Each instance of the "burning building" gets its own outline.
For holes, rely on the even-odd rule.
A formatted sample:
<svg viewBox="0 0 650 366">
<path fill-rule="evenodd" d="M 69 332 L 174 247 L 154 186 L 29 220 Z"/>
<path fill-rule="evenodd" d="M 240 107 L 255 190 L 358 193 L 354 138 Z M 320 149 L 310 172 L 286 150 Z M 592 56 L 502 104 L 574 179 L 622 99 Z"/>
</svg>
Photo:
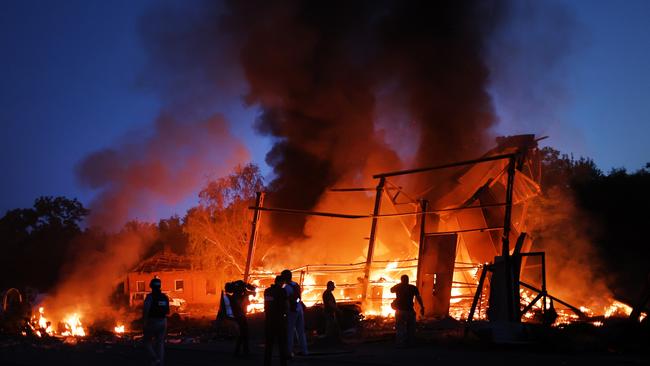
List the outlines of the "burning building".
<svg viewBox="0 0 650 366">
<path fill-rule="evenodd" d="M 204 305 L 215 304 L 219 301 L 218 290 L 221 286 L 216 283 L 217 276 L 214 272 L 201 270 L 194 267 L 190 260 L 186 257 L 163 251 L 143 261 L 127 274 L 124 283 L 124 294 L 128 296 L 130 306 L 142 305 L 146 294 L 150 291 L 148 285 L 151 279 L 155 277 L 160 278 L 162 282 L 162 291 L 172 299 L 172 304 L 179 307 L 185 304 L 200 304 Z"/>
<path fill-rule="evenodd" d="M 367 314 L 392 314 L 390 287 L 397 283 L 400 275 L 407 274 L 421 288 L 427 317 L 443 317 L 450 314 L 457 318 L 467 318 L 470 310 L 484 315 L 485 302 L 482 291 L 476 291 L 486 264 L 526 252 L 531 248 L 532 240 L 525 235 L 527 209 L 530 199 L 540 193 L 541 168 L 535 135 L 521 135 L 498 139 L 498 146 L 477 159 L 434 166 L 376 174 L 374 178 L 378 181 L 376 188 L 337 188 L 332 191 L 342 194 L 375 191 L 374 209 L 372 213 L 358 215 L 264 207 L 259 199 L 256 206 L 251 245 L 245 276 L 258 282 L 269 275 L 264 271 L 247 272 L 251 265 L 255 233 L 260 212 L 330 217 L 345 220 L 371 219 L 365 262 L 346 264 L 305 265 L 295 269 L 305 289 L 304 297 L 308 303 L 316 303 L 327 279 L 336 279 L 340 298 L 363 303 Z M 510 261 L 507 271 L 514 273 L 508 279 L 496 280 L 497 272 L 493 274 L 494 282 L 502 283 L 513 296 L 498 303 L 518 302 L 519 268 L 527 268 L 526 261 Z M 417 194 L 398 185 L 399 178 L 442 171 L 443 179 L 428 179 L 432 184 Z M 545 285 L 537 264 L 522 272 L 545 291 Z M 393 252 L 393 260 L 375 260 L 373 256 L 378 246 L 386 247 Z M 393 235 L 385 235 L 385 230 L 394 230 L 397 225 L 385 225 L 389 221 L 398 221 L 403 231 L 402 242 L 396 242 Z M 505 296 L 504 291 L 492 289 L 491 296 Z M 518 314 L 519 307 L 506 307 L 506 311 Z"/>
</svg>

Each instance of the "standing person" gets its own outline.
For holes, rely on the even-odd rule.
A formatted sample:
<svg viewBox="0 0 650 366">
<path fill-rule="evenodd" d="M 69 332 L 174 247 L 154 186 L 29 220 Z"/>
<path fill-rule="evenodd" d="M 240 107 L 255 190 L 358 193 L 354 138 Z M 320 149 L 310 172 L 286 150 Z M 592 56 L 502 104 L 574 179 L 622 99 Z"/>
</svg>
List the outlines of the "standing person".
<svg viewBox="0 0 650 366">
<path fill-rule="evenodd" d="M 326 337 L 330 342 L 338 343 L 340 340 L 340 327 L 337 319 L 337 315 L 340 311 L 337 306 L 336 300 L 333 294 L 333 291 L 336 287 L 334 281 L 328 281 L 326 290 L 322 293 L 322 298 L 324 306 L 324 312 L 326 323 L 325 331 Z"/>
<path fill-rule="evenodd" d="M 164 365 L 164 344 L 167 328 L 167 322 L 166 318 L 169 313 L 169 298 L 161 290 L 161 280 L 157 278 L 153 278 L 150 282 L 151 293 L 147 294 L 144 303 L 143 309 L 144 331 L 143 339 L 147 350 L 151 359 L 151 365 Z"/>
<path fill-rule="evenodd" d="M 249 355 L 249 334 L 246 314 L 249 301 L 248 297 L 255 294 L 255 287 L 240 280 L 230 283 L 232 292 L 232 300 L 231 304 L 233 317 L 239 328 L 239 334 L 236 340 L 234 352 L 235 357 L 241 355 L 243 350 L 243 355 L 245 356 Z"/>
<path fill-rule="evenodd" d="M 416 314 L 414 308 L 413 298 L 416 298 L 420 306 L 420 315 L 424 316 L 424 306 L 419 291 L 416 286 L 409 284 L 409 277 L 406 275 L 401 275 L 401 282 L 390 289 L 391 293 L 396 293 L 396 298 L 395 302 L 396 310 L 395 320 L 396 324 L 396 339 L 398 346 L 404 346 L 410 344 L 414 341 L 415 337 Z"/>
<path fill-rule="evenodd" d="M 299 284 L 292 280 L 292 272 L 287 269 L 282 271 L 281 275 L 285 282 L 285 290 L 287 294 L 289 303 L 288 324 L 288 339 L 287 343 L 289 356 L 293 358 L 293 352 L 294 338 L 297 334 L 299 345 L 301 350 L 300 354 L 304 355 L 308 355 L 307 344 L 306 340 L 304 316 L 305 306 L 301 299 L 301 289 Z"/>
<path fill-rule="evenodd" d="M 276 276 L 274 284 L 264 291 L 265 330 L 265 345 L 264 366 L 270 366 L 271 362 L 274 343 L 278 344 L 280 359 L 280 365 L 287 366 L 287 315 L 289 306 L 286 292 L 282 287 L 284 284 L 284 279 L 280 276 Z"/>
</svg>

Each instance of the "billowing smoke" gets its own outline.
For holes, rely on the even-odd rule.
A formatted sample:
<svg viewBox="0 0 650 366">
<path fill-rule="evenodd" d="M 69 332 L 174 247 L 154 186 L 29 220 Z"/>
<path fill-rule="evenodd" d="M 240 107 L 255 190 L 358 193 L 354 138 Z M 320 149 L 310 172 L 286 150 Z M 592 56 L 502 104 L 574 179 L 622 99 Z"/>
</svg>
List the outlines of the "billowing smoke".
<svg viewBox="0 0 650 366">
<path fill-rule="evenodd" d="M 248 104 L 259 106 L 261 111 L 257 123 L 258 131 L 274 138 L 276 142 L 266 159 L 275 172 L 270 200 L 272 205 L 303 209 L 313 208 L 327 188 L 344 178 L 362 172 L 370 155 L 388 156 L 384 169 L 400 166 L 395 152 L 400 146 L 388 146 L 377 130 L 377 99 L 379 95 L 389 103 L 394 103 L 406 118 L 382 126 L 388 129 L 404 129 L 403 123 L 417 130 L 416 139 L 399 143 L 417 146 L 414 164 L 423 165 L 476 156 L 485 147 L 490 135 L 488 131 L 496 121 L 490 98 L 486 90 L 489 79 L 484 54 L 487 39 L 500 22 L 502 7 L 499 1 L 285 1 L 277 2 L 255 1 L 232 1 L 221 20 L 224 30 L 233 36 L 248 87 L 245 98 Z M 273 216 L 273 229 L 291 237 L 302 234 L 304 218 L 297 216 Z"/>
<path fill-rule="evenodd" d="M 251 1 L 160 3 L 142 18 L 140 26 L 149 62 L 140 84 L 158 95 L 165 106 L 152 131 L 143 138 L 129 138 L 114 147 L 92 154 L 79 165 L 80 182 L 101 192 L 92 206 L 92 224 L 113 228 L 138 211 L 160 201 L 172 203 L 198 187 L 205 174 L 223 172 L 245 157 L 243 146 L 228 132 L 227 123 L 213 112 L 236 100 L 258 110 L 256 131 L 272 139 L 274 145 L 265 158 L 274 172 L 266 205 L 299 209 L 327 209 L 332 205 L 363 211 L 368 197 L 353 201 L 323 196 L 328 188 L 338 184 L 370 184 L 370 173 L 410 166 L 422 166 L 476 157 L 493 144 L 492 132 L 497 120 L 488 89 L 492 84 L 489 47 L 510 14 L 510 4 L 499 0 L 396 1 Z M 269 224 L 278 238 L 298 239 L 322 229 L 317 219 L 306 225 L 306 218 L 298 215 L 269 215 Z M 365 248 L 366 223 L 359 224 L 352 230 L 359 247 Z M 381 114 L 388 110 L 393 119 Z"/>
<path fill-rule="evenodd" d="M 568 189 L 560 187 L 553 187 L 543 195 L 535 199 L 529 210 L 529 229 L 535 236 L 536 250 L 543 250 L 547 256 L 547 277 L 549 292 L 556 296 L 575 305 L 587 305 L 594 311 L 601 313 L 613 296 L 611 292 L 607 287 L 607 276 L 611 277 L 613 273 L 605 271 L 597 250 L 592 243 L 593 236 L 597 228 L 593 223 L 593 219 L 586 214 L 577 206 L 572 192 Z"/>
<path fill-rule="evenodd" d="M 85 158 L 78 167 L 79 181 L 86 186 L 100 191 L 90 206 L 91 212 L 89 225 L 110 229 L 117 229 L 129 218 L 145 214 L 160 204 L 175 204 L 196 191 L 204 181 L 208 174 L 224 175 L 237 164 L 247 159 L 247 153 L 244 147 L 230 132 L 224 118 L 219 115 L 195 123 L 183 123 L 172 117 L 163 115 L 155 121 L 152 132 L 147 136 L 129 137 L 115 147 L 98 151 Z"/>
<path fill-rule="evenodd" d="M 147 57 L 147 65 L 137 83 L 157 96 L 161 103 L 161 110 L 157 118 L 149 125 L 137 131 L 132 131 L 110 147 L 98 150 L 85 157 L 77 166 L 77 177 L 80 184 L 97 192 L 90 206 L 88 225 L 110 233 L 103 241 L 81 236 L 76 242 L 68 264 L 64 269 L 63 280 L 46 303 L 61 312 L 82 306 L 86 317 L 97 317 L 97 309 L 106 304 L 111 293 L 124 274 L 134 267 L 157 238 L 151 225 L 123 225 L 129 220 L 155 217 L 156 210 L 166 205 L 173 206 L 196 194 L 207 178 L 226 175 L 237 165 L 248 161 L 249 155 L 243 143 L 231 133 L 231 124 L 217 111 L 224 94 L 219 89 L 224 83 L 215 83 L 213 79 L 196 76 L 202 74 L 192 67 L 186 67 L 191 58 L 168 54 L 161 57 L 161 50 L 153 40 L 158 38 L 157 27 L 148 28 L 144 18 L 142 31 Z"/>
</svg>

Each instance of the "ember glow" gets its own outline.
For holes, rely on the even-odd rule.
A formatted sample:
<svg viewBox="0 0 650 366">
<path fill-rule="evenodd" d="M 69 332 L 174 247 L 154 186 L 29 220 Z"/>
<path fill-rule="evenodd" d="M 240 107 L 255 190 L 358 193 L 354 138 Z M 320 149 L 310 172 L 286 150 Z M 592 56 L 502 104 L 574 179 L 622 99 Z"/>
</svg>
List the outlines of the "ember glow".
<svg viewBox="0 0 650 366">
<path fill-rule="evenodd" d="M 80 320 L 80 317 L 76 312 L 65 317 L 63 321 L 65 329 L 61 334 L 63 336 L 78 336 L 82 337 L 86 335 L 85 330 L 84 330 Z"/>
<path fill-rule="evenodd" d="M 613 302 L 605 309 L 604 316 L 607 318 L 614 316 L 623 316 L 628 317 L 631 313 L 633 309 L 628 305 L 615 300 L 610 300 Z"/>
<path fill-rule="evenodd" d="M 114 332 L 117 334 L 121 334 L 125 333 L 125 326 L 123 325 L 116 325 L 114 328 Z"/>
</svg>

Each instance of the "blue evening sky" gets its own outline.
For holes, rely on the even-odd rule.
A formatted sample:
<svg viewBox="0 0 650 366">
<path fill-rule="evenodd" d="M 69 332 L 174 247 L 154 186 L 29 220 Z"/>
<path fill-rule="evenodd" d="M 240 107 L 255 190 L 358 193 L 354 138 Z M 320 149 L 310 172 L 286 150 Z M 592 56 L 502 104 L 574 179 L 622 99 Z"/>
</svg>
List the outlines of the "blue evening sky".
<svg viewBox="0 0 650 366">
<path fill-rule="evenodd" d="M 8 0 L 3 2 L 0 17 L 0 135 L 0 214 L 11 208 L 31 206 L 34 198 L 43 195 L 62 195 L 79 198 L 87 204 L 94 192 L 79 187 L 74 174 L 75 165 L 90 152 L 108 147 L 130 131 L 148 126 L 161 107 L 156 97 L 136 87 L 135 80 L 144 63 L 144 54 L 136 28 L 138 16 L 155 1 L 86 1 L 76 0 L 54 1 Z M 564 60 L 566 97 L 554 113 L 557 120 L 552 127 L 538 131 L 551 135 L 548 144 L 576 156 L 589 156 L 605 171 L 617 166 L 636 171 L 650 161 L 650 37 L 650 1 L 572 1 L 564 1 L 575 14 L 578 40 Z M 255 135 L 251 127 L 254 112 L 243 108 L 239 101 L 234 100 L 224 111 L 238 136 L 246 142 L 255 162 L 263 166 L 264 155 L 270 145 L 268 141 Z M 180 207 L 161 209 L 161 216 L 176 210 L 180 214 L 196 199 L 189 197 Z M 499 133 L 522 133 L 503 125 Z"/>
</svg>

